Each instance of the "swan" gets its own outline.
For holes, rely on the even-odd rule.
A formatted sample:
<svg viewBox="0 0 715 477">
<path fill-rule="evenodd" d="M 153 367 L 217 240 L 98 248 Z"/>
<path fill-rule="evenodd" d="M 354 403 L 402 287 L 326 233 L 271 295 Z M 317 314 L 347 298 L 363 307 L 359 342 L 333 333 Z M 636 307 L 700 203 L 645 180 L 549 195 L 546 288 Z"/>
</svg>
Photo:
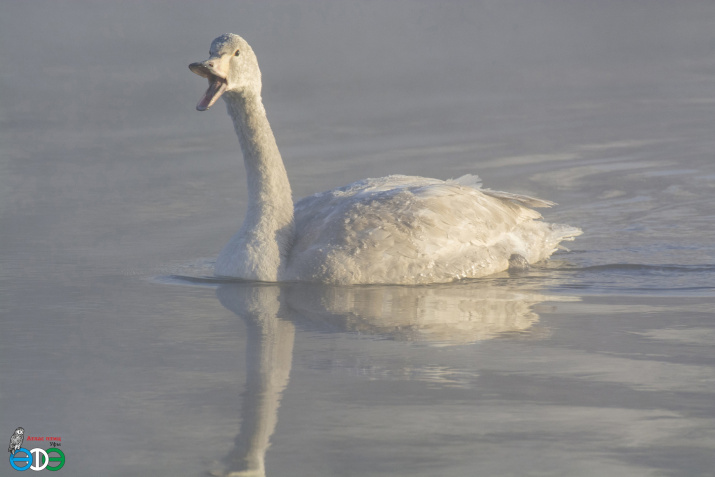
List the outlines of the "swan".
<svg viewBox="0 0 715 477">
<path fill-rule="evenodd" d="M 248 197 L 247 213 L 241 227 L 219 254 L 215 266 L 215 276 L 268 282 L 303 281 L 342 285 L 359 284 L 418 284 L 451 282 L 459 279 L 481 277 L 509 269 L 523 269 L 550 256 L 563 240 L 571 240 L 582 231 L 572 226 L 545 223 L 532 207 L 551 207 L 553 202 L 517 194 L 483 189 L 477 176 L 468 174 L 453 181 L 402 175 L 366 179 L 293 202 L 289 180 L 262 102 L 260 69 L 252 48 L 242 37 L 230 33 L 219 36 L 211 43 L 209 60 L 189 64 L 190 71 L 208 79 L 208 88 L 195 109 L 206 112 L 220 97 L 224 99 L 240 143 L 247 177 Z"/>
</svg>

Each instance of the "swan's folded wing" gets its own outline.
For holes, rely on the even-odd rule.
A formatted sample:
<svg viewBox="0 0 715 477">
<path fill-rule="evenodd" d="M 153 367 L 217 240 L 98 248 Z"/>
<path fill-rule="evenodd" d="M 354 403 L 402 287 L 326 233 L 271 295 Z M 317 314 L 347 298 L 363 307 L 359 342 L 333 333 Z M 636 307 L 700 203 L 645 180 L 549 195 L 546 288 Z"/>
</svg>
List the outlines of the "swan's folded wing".
<svg viewBox="0 0 715 477">
<path fill-rule="evenodd" d="M 548 202 L 524 196 L 476 189 L 472 178 L 463 182 L 404 176 L 389 176 L 381 179 L 369 179 L 303 199 L 295 206 L 296 241 L 291 252 L 289 266 L 297 279 L 349 283 L 413 283 L 447 281 L 468 276 L 480 276 L 506 269 L 511 253 L 523 253 L 527 259 L 538 259 L 540 255 L 530 251 L 528 241 L 538 245 L 548 225 L 536 220 L 542 216 L 526 204 L 548 206 Z"/>
</svg>

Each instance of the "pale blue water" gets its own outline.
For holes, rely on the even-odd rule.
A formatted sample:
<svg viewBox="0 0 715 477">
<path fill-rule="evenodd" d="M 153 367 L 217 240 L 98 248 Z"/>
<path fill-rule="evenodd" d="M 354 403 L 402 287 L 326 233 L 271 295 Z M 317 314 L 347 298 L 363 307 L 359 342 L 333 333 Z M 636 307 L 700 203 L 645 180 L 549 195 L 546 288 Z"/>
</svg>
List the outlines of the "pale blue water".
<svg viewBox="0 0 715 477">
<path fill-rule="evenodd" d="M 199 475 L 239 469 L 247 456 L 264 461 L 267 476 L 712 476 L 715 468 L 715 294 L 715 6 L 707 2 L 484 2 L 301 3 L 165 3 L 7 2 L 0 6 L 0 379 L 0 435 L 24 426 L 27 436 L 59 436 L 66 461 L 62 476 Z M 206 85 L 186 65 L 205 58 L 212 38 L 228 30 L 243 35 L 255 48 L 264 75 L 264 100 L 297 197 L 369 177 L 400 173 L 446 178 L 479 173 L 487 187 L 535 195 L 561 204 L 543 212 L 547 220 L 581 227 L 585 232 L 563 252 L 527 272 L 441 286 L 340 288 L 221 282 L 211 278 L 211 261 L 240 224 L 246 201 L 238 142 L 221 104 L 203 115 L 193 110 Z M 18 475 L 5 460 L 0 475 Z M 46 442 L 25 441 L 24 448 L 47 447 Z"/>
</svg>

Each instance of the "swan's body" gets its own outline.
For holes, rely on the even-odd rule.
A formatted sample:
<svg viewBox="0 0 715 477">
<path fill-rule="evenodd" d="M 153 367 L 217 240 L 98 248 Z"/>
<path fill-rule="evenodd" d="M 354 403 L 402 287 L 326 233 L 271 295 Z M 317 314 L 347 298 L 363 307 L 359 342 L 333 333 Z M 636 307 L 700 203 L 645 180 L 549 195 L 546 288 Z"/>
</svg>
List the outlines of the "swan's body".
<svg viewBox="0 0 715 477">
<path fill-rule="evenodd" d="M 562 240 L 570 240 L 582 232 L 577 228 L 544 223 L 531 207 L 548 207 L 554 203 L 525 196 L 481 189 L 477 176 L 465 176 L 456 180 L 443 180 L 397 175 L 361 181 L 302 199 L 294 205 L 287 175 L 261 100 L 261 77 L 256 58 L 250 46 L 239 36 L 226 33 L 212 42 L 209 61 L 190 65 L 192 71 L 209 79 L 209 89 L 196 107 L 206 111 L 221 95 L 225 100 L 241 146 L 248 178 L 249 206 L 243 225 L 219 255 L 215 270 L 217 275 L 263 281 L 314 281 L 339 284 L 383 283 L 406 284 L 447 282 L 466 277 L 479 277 L 546 259 L 556 250 Z"/>
</svg>

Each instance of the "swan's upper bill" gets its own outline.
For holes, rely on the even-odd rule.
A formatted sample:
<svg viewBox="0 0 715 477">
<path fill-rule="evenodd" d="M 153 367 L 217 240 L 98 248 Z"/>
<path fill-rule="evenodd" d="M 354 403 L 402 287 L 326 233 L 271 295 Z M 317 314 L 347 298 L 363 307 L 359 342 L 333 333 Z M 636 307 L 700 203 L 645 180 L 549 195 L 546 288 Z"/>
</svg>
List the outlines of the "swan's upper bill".
<svg viewBox="0 0 715 477">
<path fill-rule="evenodd" d="M 520 268 L 547 258 L 559 247 L 559 243 L 581 234 L 579 228 L 545 223 L 532 207 L 550 207 L 553 203 L 521 195 L 482 189 L 478 177 L 469 175 L 449 181 L 400 175 L 365 180 L 305 198 L 294 204 L 287 175 L 261 100 L 261 75 L 255 55 L 246 41 L 236 34 L 225 34 L 212 41 L 209 60 L 190 64 L 191 71 L 208 79 L 209 87 L 196 106 L 199 111 L 208 110 L 221 96 L 225 101 L 240 143 L 246 170 L 249 199 L 248 210 L 242 226 L 221 252 L 216 263 L 216 275 L 263 281 L 315 281 L 338 284 L 388 283 L 407 284 L 447 282 L 468 277 L 479 277 L 511 268 Z"/>
<path fill-rule="evenodd" d="M 200 63 L 194 63 L 189 66 L 193 72 L 208 79 L 209 86 L 206 92 L 195 108 L 200 111 L 204 111 L 209 109 L 223 93 L 226 89 L 227 83 L 225 75 L 218 71 L 213 62 L 209 61 Z"/>
</svg>

